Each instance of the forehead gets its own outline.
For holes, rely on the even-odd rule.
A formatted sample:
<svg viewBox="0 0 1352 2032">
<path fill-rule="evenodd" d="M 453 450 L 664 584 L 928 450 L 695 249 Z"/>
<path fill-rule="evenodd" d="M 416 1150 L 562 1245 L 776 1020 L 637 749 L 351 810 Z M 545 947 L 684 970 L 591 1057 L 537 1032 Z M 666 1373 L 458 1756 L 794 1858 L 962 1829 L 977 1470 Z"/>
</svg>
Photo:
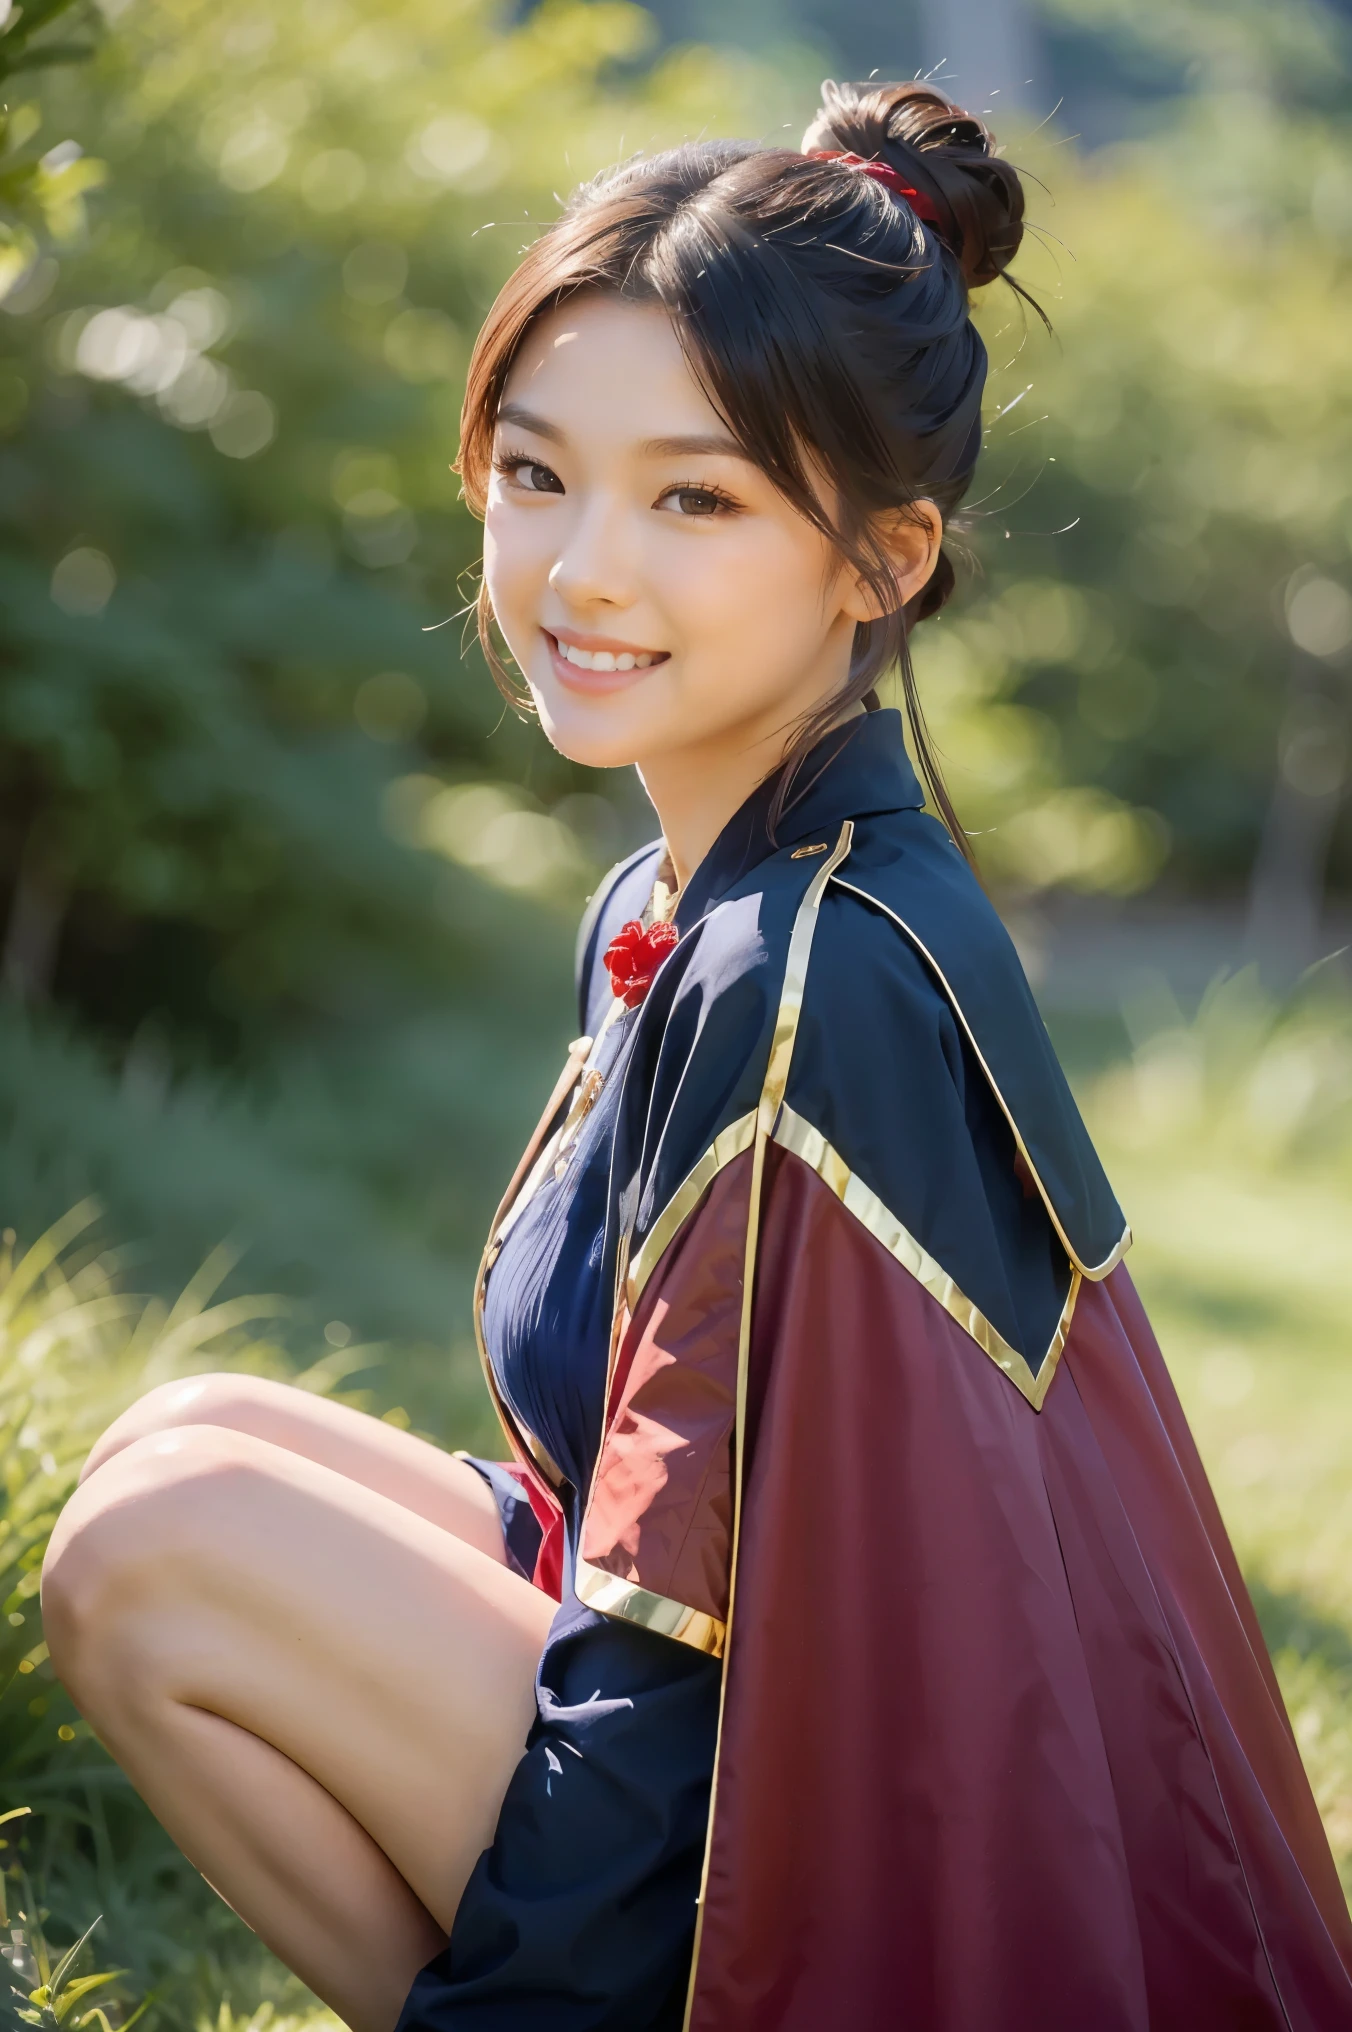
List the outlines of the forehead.
<svg viewBox="0 0 1352 2032">
<path fill-rule="evenodd" d="M 609 438 L 642 440 L 682 432 L 707 432 L 720 426 L 718 416 L 689 368 L 669 316 L 660 305 L 634 304 L 598 294 L 584 295 L 549 313 L 530 333 L 517 356 L 504 389 L 504 401 L 522 405 L 573 435 L 576 430 Z"/>
</svg>

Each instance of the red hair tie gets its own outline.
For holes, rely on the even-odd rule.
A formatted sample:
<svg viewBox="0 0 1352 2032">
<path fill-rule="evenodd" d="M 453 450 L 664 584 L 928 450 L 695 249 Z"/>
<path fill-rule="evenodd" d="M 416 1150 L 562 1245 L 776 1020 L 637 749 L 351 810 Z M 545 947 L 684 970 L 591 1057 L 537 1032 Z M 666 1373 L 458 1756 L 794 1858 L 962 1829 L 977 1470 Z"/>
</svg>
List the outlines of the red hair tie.
<svg viewBox="0 0 1352 2032">
<path fill-rule="evenodd" d="M 857 169 L 889 188 L 893 194 L 906 200 L 917 218 L 939 229 L 943 223 L 939 210 L 930 198 L 905 183 L 898 172 L 885 163 L 850 152 L 815 150 L 810 152 L 813 158 L 839 162 L 849 168 Z"/>
</svg>

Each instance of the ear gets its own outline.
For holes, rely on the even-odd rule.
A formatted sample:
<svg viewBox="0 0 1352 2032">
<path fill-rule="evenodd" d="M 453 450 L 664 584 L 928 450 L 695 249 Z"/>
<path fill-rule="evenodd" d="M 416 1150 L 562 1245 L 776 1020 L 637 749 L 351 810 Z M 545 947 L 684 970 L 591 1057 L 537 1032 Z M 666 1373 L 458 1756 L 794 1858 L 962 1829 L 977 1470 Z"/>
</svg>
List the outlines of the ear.
<svg viewBox="0 0 1352 2032">
<path fill-rule="evenodd" d="M 895 611 L 906 605 L 926 585 L 937 564 L 944 533 L 941 514 L 933 502 L 922 498 L 905 509 L 891 511 L 879 519 L 874 529 L 892 566 L 896 592 L 887 609 L 881 607 L 873 590 L 852 574 L 842 608 L 856 623 L 877 620 L 884 611 Z"/>
</svg>

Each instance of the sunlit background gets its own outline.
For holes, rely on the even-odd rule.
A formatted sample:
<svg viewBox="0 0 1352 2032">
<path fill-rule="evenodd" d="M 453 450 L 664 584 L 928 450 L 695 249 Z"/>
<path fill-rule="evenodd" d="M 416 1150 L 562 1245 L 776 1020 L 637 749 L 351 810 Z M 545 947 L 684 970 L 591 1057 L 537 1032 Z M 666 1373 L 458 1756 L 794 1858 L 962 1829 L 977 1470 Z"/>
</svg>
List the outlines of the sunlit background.
<svg viewBox="0 0 1352 2032">
<path fill-rule="evenodd" d="M 1352 1885 L 1352 984 L 1352 834 L 1346 798 L 1352 695 L 1352 3 L 1339 0 L 761 0 L 552 0 L 513 8 L 482 0 L 0 1 L 0 974 L 0 1568 L 0 1805 L 35 1809 L 3 1830 L 1 1898 L 21 1989 L 101 1911 L 105 1919 L 74 1971 L 129 1970 L 97 1993 L 116 2029 L 149 1993 L 146 2027 L 294 2032 L 325 2022 L 169 1852 L 52 1683 L 33 1602 L 45 1530 L 93 1429 L 148 1378 L 224 1359 L 302 1378 L 452 1444 L 493 1444 L 471 1347 L 467 1294 L 486 1219 L 571 1033 L 571 932 L 600 871 L 653 829 L 639 786 L 574 769 L 507 713 L 462 632 L 479 540 L 450 470 L 467 348 L 501 278 L 574 180 L 631 151 L 710 131 L 797 141 L 823 76 L 933 70 L 996 126 L 1028 173 L 1034 228 L 1019 272 L 1053 319 L 1054 338 L 999 289 L 981 307 L 994 370 L 959 599 L 916 639 L 919 675 L 955 796 L 1074 1076 L 1139 1241 L 1133 1257 L 1260 1605 L 1335 1849 Z"/>
</svg>

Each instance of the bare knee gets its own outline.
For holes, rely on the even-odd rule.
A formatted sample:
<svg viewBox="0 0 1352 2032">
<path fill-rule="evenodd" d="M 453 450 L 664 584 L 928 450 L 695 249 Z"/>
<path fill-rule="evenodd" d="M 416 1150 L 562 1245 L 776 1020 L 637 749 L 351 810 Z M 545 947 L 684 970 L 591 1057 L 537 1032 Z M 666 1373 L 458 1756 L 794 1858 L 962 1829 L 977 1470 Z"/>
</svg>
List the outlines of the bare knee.
<svg viewBox="0 0 1352 2032">
<path fill-rule="evenodd" d="M 106 1429 L 89 1454 L 80 1474 L 81 1483 L 104 1466 L 112 1457 L 147 1436 L 177 1427 L 215 1425 L 266 1436 L 268 1423 L 276 1417 L 277 1408 L 296 1394 L 292 1386 L 245 1374 L 217 1372 L 162 1383 L 146 1393 Z"/>
<path fill-rule="evenodd" d="M 256 1440 L 225 1428 L 203 1425 L 150 1433 L 123 1445 L 75 1490 L 56 1523 L 43 1566 L 41 1594 L 45 1634 L 55 1670 L 82 1711 L 96 1719 L 114 1693 L 121 1699 L 152 1696 L 170 1654 L 176 1621 L 202 1595 L 212 1568 L 214 1547 L 228 1544 L 231 1514 L 239 1514 L 259 1476 Z"/>
</svg>

